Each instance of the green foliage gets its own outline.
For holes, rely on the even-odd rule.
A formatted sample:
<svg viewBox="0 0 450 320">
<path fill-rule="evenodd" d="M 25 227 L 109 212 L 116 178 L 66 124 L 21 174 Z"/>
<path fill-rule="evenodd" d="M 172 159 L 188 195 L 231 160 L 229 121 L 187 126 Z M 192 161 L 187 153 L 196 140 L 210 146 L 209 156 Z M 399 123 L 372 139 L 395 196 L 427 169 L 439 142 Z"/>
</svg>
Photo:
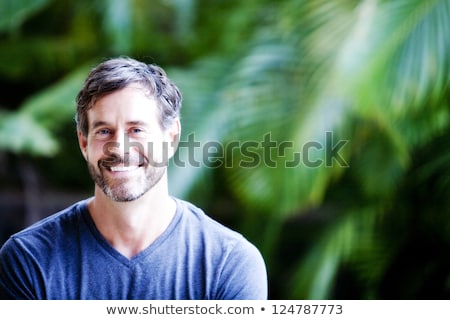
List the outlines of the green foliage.
<svg viewBox="0 0 450 320">
<path fill-rule="evenodd" d="M 17 28 L 27 19 L 35 13 L 47 5 L 51 1 L 47 0 L 0 0 L 0 31 L 13 31 Z"/>
<path fill-rule="evenodd" d="M 34 119 L 25 113 L 14 113 L 10 114 L 4 114 L 0 122 L 0 150 L 8 150 L 19 154 L 28 153 L 35 155 L 54 155 L 57 150 L 57 142 L 55 138 L 51 136 L 49 132 Z"/>
<path fill-rule="evenodd" d="M 67 122 L 67 119 L 73 118 L 75 113 L 75 107 L 74 98 L 80 88 L 89 69 L 84 66 L 52 86 L 27 99 L 18 111 L 6 113 L 0 120 L 0 150 L 8 150 L 20 154 L 28 154 L 40 156 L 54 156 L 58 150 L 58 139 L 51 134 Z"/>
<path fill-rule="evenodd" d="M 395 252 L 395 246 L 379 238 L 379 226 L 374 222 L 389 213 L 401 189 L 403 179 L 410 169 L 413 149 L 427 143 L 448 126 L 448 95 L 449 73 L 449 3 L 445 1 L 343 2 L 316 1 L 312 2 L 289 1 L 278 7 L 270 27 L 261 26 L 249 42 L 234 56 L 223 60 L 227 68 L 209 68 L 209 74 L 202 75 L 217 88 L 199 87 L 185 90 L 203 98 L 193 101 L 205 114 L 204 119 L 210 130 L 206 136 L 216 137 L 225 144 L 231 141 L 262 141 L 264 134 L 270 133 L 276 142 L 286 141 L 301 147 L 312 141 L 326 146 L 326 132 L 333 132 L 334 141 L 349 141 L 341 155 L 349 167 L 334 163 L 330 166 L 286 168 L 286 158 L 276 158 L 277 165 L 272 168 L 262 163 L 257 167 L 245 168 L 236 165 L 245 157 L 240 151 L 232 154 L 235 165 L 224 173 L 230 191 L 246 210 L 247 214 L 240 218 L 247 234 L 252 235 L 263 250 L 271 269 L 279 269 L 273 256 L 284 225 L 291 217 L 317 206 L 334 205 L 338 218 L 313 238 L 316 244 L 302 254 L 297 266 L 290 298 L 309 298 L 320 299 L 332 297 L 334 283 L 341 268 L 351 261 L 369 260 L 374 264 L 372 269 L 359 268 L 360 277 L 369 284 L 363 286 L 363 297 L 377 296 L 376 287 Z M 327 158 L 324 148 L 311 155 L 317 159 Z M 328 202 L 338 194 L 345 199 L 343 204 Z M 192 72 L 192 78 L 196 78 L 195 72 L 210 65 L 207 60 Z M 184 105 L 191 111 L 196 109 L 188 99 Z M 208 117 L 212 107 L 215 111 L 212 118 Z M 257 150 L 262 158 L 265 150 Z"/>
</svg>

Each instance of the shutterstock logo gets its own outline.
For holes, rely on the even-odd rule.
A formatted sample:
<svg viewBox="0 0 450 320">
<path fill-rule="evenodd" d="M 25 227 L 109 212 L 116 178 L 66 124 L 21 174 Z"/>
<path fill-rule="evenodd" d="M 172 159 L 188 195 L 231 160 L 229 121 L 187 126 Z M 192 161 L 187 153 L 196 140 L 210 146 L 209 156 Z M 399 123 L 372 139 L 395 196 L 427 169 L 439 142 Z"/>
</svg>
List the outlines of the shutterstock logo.
<svg viewBox="0 0 450 320">
<path fill-rule="evenodd" d="M 172 158 L 173 165 L 180 167 L 199 167 L 216 168 L 221 167 L 230 168 L 234 167 L 253 168 L 264 166 L 271 168 L 283 167 L 287 168 L 304 167 L 310 168 L 339 166 L 340 167 L 350 167 L 341 154 L 349 140 L 335 140 L 331 131 L 326 131 L 322 142 L 316 141 L 309 141 L 300 146 L 291 141 L 278 141 L 273 138 L 271 132 L 266 133 L 261 140 L 251 140 L 247 141 L 235 140 L 224 143 L 217 141 L 200 141 L 196 139 L 194 133 L 189 134 L 186 141 L 181 140 L 177 144 L 164 142 L 156 148 L 155 143 L 149 142 L 145 145 L 139 142 L 131 141 L 128 136 L 124 136 L 124 143 L 123 154 L 132 154 L 132 149 L 137 150 L 140 157 L 139 162 L 148 161 L 151 166 L 157 167 L 168 166 L 170 150 L 176 147 L 177 151 Z M 119 159 L 126 165 L 130 164 L 129 157 L 117 154 L 114 150 L 119 147 L 118 142 L 107 142 L 102 149 L 107 158 Z"/>
</svg>

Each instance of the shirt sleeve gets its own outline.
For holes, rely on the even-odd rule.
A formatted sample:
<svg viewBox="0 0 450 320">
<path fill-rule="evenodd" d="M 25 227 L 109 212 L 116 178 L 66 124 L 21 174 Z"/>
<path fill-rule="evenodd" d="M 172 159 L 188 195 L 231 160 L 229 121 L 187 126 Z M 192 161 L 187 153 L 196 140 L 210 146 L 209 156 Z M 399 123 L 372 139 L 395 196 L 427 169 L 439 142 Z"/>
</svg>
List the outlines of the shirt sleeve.
<svg viewBox="0 0 450 320">
<path fill-rule="evenodd" d="M 10 238 L 3 246 L 0 251 L 0 299 L 4 300 L 27 299 L 36 299 L 33 288 L 33 279 L 32 281 L 33 273 L 29 268 L 30 262 L 25 252 L 24 251 L 14 238 Z"/>
<path fill-rule="evenodd" d="M 235 244 L 228 256 L 224 261 L 221 272 L 219 276 L 220 281 L 216 299 L 219 300 L 266 300 L 268 297 L 268 286 L 266 266 L 262 255 L 256 247 L 248 241 Z"/>
</svg>

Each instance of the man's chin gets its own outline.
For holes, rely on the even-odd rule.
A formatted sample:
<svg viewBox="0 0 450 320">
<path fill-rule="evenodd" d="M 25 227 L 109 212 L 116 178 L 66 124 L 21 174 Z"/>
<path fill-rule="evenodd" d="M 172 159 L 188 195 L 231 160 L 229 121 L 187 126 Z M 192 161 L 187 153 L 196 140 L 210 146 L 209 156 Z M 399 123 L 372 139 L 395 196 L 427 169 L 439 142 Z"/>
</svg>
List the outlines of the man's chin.
<svg viewBox="0 0 450 320">
<path fill-rule="evenodd" d="M 132 193 L 128 191 L 130 190 L 113 190 L 109 188 L 103 188 L 103 193 L 110 199 L 116 202 L 131 202 L 137 200 L 143 196 L 148 190 L 142 190 L 138 192 Z"/>
</svg>

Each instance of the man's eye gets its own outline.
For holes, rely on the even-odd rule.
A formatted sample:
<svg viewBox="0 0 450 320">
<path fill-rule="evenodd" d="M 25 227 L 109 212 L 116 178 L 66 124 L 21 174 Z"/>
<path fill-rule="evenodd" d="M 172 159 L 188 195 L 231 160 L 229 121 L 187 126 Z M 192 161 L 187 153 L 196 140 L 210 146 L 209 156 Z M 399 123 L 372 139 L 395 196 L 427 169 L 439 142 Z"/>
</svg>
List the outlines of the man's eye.
<svg viewBox="0 0 450 320">
<path fill-rule="evenodd" d="M 129 131 L 133 134 L 138 134 L 143 132 L 144 131 L 140 128 L 133 128 Z"/>
<path fill-rule="evenodd" d="M 101 129 L 97 131 L 97 135 L 102 136 L 106 136 L 111 134 L 111 130 L 107 129 Z"/>
</svg>

